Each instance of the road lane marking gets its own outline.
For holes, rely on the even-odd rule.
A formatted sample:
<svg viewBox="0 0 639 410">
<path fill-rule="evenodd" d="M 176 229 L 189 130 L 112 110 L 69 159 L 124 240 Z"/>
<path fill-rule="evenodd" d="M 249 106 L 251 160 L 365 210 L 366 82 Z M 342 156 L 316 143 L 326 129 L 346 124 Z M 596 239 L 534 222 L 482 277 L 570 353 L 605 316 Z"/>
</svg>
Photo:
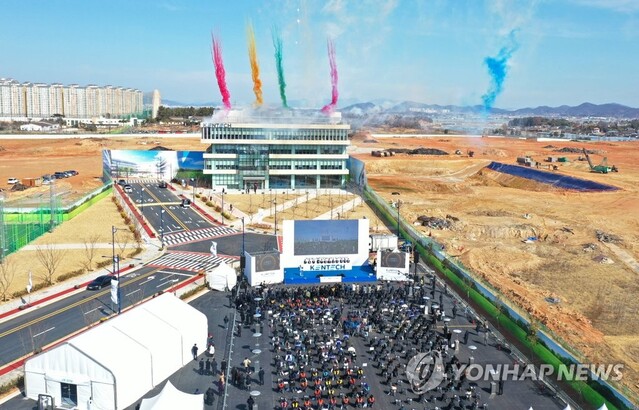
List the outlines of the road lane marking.
<svg viewBox="0 0 639 410">
<path fill-rule="evenodd" d="M 137 292 L 141 291 L 141 289 L 137 289 L 137 290 L 131 292 L 125 295 L 127 297 Z"/>
<path fill-rule="evenodd" d="M 17 326 L 0 334 L 0 339 L 8 335 L 24 329 L 30 326 L 48 319 L 59 314 L 105 295 L 110 294 L 111 290 L 107 290 L 98 292 L 92 296 L 77 301 L 71 304 L 27 322 Z M 155 269 L 149 272 L 120 285 L 123 286 L 137 282 L 155 273 L 161 269 Z"/>
<path fill-rule="evenodd" d="M 97 308 L 95 308 L 91 310 L 84 313 L 84 315 L 86 315 L 95 311 L 99 309 Z"/>
<path fill-rule="evenodd" d="M 182 226 L 183 229 L 188 230 L 189 230 L 177 217 L 167 206 L 163 205 L 161 205 L 164 210 L 173 218 L 175 222 Z M 149 191 L 148 193 L 150 197 L 154 199 L 158 202 L 160 202 L 156 195 Z"/>
<path fill-rule="evenodd" d="M 51 328 L 39 333 L 34 335 L 33 338 L 34 338 L 41 335 L 54 329 L 55 329 L 55 327 L 51 327 Z"/>
</svg>

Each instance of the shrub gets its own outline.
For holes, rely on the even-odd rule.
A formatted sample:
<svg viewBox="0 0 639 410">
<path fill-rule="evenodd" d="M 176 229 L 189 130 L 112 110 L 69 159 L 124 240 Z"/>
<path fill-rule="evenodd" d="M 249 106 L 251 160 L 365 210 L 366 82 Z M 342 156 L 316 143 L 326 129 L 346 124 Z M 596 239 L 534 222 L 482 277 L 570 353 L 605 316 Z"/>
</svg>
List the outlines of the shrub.
<svg viewBox="0 0 639 410">
<path fill-rule="evenodd" d="M 1 385 L 0 386 L 0 396 L 2 396 L 9 392 L 15 388 L 22 389 L 24 388 L 24 376 L 20 376 L 15 379 Z"/>
<path fill-rule="evenodd" d="M 212 207 L 214 206 L 213 202 L 211 202 L 210 200 L 206 202 L 206 204 L 208 207 Z"/>
<path fill-rule="evenodd" d="M 180 295 L 180 299 L 182 299 L 182 300 L 194 295 L 207 288 L 207 285 L 205 284 L 201 284 L 203 285 L 198 285 L 198 286 Z"/>
<path fill-rule="evenodd" d="M 71 278 L 79 276 L 85 273 L 85 270 L 82 268 L 74 271 L 63 274 L 58 276 L 57 281 L 58 282 L 64 281 Z"/>
</svg>

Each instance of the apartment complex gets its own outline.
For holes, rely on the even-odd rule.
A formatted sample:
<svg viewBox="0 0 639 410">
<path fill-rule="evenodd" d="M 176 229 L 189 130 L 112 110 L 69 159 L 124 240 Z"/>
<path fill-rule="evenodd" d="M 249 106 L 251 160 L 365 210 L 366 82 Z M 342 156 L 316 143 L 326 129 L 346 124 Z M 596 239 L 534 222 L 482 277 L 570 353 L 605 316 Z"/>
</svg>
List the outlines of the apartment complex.
<svg viewBox="0 0 639 410">
<path fill-rule="evenodd" d="M 11 121 L 34 120 L 50 118 L 56 115 L 61 115 L 67 118 L 83 118 L 106 117 L 116 118 L 143 114 L 143 98 L 142 91 L 135 89 L 111 86 L 99 87 L 95 85 L 80 86 L 76 84 L 68 85 L 57 84 L 23 83 L 10 79 L 0 78 L 0 120 Z"/>
<path fill-rule="evenodd" d="M 350 125 L 342 123 L 341 114 L 337 112 L 327 116 L 318 113 L 299 110 L 273 111 L 266 110 L 257 112 L 232 111 L 227 113 L 215 115 L 210 121 L 201 123 L 202 130 L 201 142 L 208 145 L 204 158 L 204 175 L 211 175 L 213 186 L 235 189 L 310 189 L 344 187 L 348 173 L 347 164 L 348 155 L 346 151 L 350 143 L 348 136 Z"/>
</svg>

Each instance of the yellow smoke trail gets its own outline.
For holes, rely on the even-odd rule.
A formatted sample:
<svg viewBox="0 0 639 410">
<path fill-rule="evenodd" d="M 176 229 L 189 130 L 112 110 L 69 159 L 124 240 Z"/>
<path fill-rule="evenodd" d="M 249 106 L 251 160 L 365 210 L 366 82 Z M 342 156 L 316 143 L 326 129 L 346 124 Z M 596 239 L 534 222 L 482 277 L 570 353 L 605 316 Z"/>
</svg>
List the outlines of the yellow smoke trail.
<svg viewBox="0 0 639 410">
<path fill-rule="evenodd" d="M 249 56 L 252 74 L 253 85 L 254 83 L 253 89 L 256 99 L 255 104 L 257 107 L 262 106 L 263 102 L 262 87 L 262 83 L 259 76 L 260 73 L 259 66 L 257 59 L 256 45 L 255 36 L 253 28 L 250 23 L 247 28 L 248 46 Z"/>
</svg>

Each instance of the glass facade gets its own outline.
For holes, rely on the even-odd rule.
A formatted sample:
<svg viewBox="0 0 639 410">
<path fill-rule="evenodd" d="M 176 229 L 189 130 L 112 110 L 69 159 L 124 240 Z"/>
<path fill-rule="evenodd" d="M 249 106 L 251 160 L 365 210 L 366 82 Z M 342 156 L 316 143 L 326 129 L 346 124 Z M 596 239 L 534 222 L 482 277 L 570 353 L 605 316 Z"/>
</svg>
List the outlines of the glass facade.
<svg viewBox="0 0 639 410">
<path fill-rule="evenodd" d="M 347 154 L 349 126 L 345 124 L 315 124 L 311 126 L 304 124 L 298 126 L 277 124 L 225 124 L 204 124 L 202 128 L 202 142 L 208 144 L 204 162 L 204 174 L 210 175 L 213 186 L 225 186 L 230 189 L 247 189 L 337 188 L 344 186 L 348 172 L 346 164 Z"/>
</svg>

